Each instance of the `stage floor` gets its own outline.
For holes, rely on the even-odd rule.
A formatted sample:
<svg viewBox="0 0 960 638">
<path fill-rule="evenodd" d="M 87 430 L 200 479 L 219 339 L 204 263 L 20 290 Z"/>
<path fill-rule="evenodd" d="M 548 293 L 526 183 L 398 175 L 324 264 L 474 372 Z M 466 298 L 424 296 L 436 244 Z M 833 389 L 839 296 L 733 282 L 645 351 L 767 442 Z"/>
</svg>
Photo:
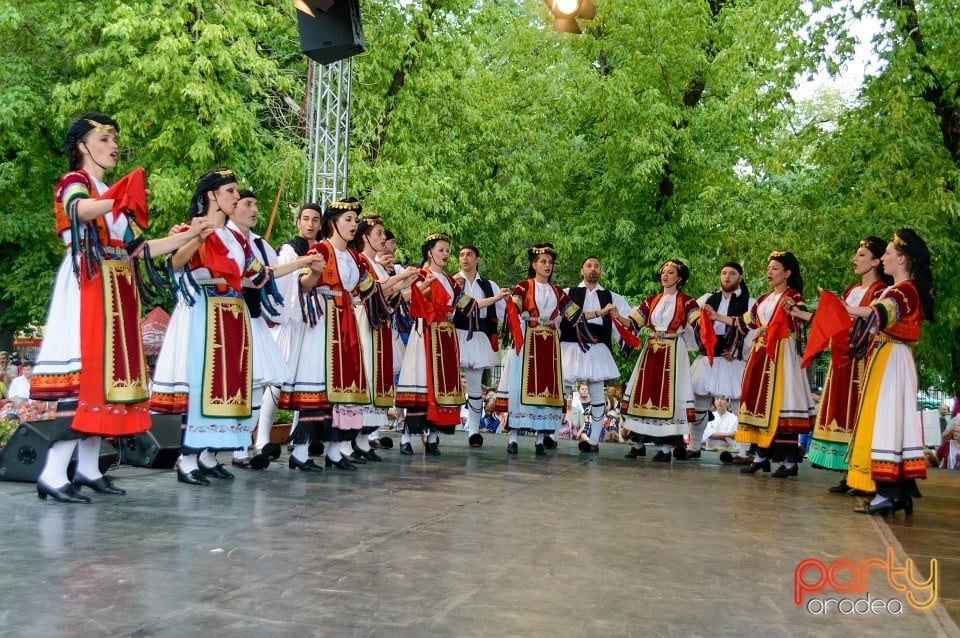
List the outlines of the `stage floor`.
<svg viewBox="0 0 960 638">
<path fill-rule="evenodd" d="M 401 456 L 397 449 L 382 452 L 385 461 L 349 473 L 332 469 L 316 476 L 287 469 L 286 456 L 263 472 L 236 470 L 236 479 L 198 488 L 177 483 L 174 471 L 121 467 L 112 473 L 129 495 L 115 498 L 93 494 L 91 506 L 39 501 L 32 483 L 0 483 L 6 513 L 0 521 L 3 568 L 0 572 L 0 636 L 392 636 L 523 637 L 875 635 L 894 636 L 960 636 L 960 473 L 932 469 L 912 519 L 883 520 L 853 513 L 856 498 L 826 494 L 838 475 L 802 466 L 799 480 L 739 475 L 738 468 L 721 466 L 714 452 L 700 460 L 667 464 L 625 460 L 626 445 L 604 444 L 599 455 L 581 455 L 569 441 L 543 459 L 534 456 L 532 437 L 521 437 L 519 457 L 507 457 L 505 436 L 488 436 L 482 450 L 468 449 L 464 433 L 441 438 L 442 457 Z M 869 573 L 866 588 L 875 611 L 878 599 L 901 613 L 842 614 L 867 593 L 808 592 L 799 606 L 794 601 L 794 575 L 801 560 L 885 559 L 892 546 L 897 567 L 912 557 L 922 578 L 929 577 L 932 558 L 939 562 L 939 601 L 931 610 L 919 611 L 889 585 L 881 567 Z M 846 583 L 850 571 L 834 574 Z"/>
</svg>

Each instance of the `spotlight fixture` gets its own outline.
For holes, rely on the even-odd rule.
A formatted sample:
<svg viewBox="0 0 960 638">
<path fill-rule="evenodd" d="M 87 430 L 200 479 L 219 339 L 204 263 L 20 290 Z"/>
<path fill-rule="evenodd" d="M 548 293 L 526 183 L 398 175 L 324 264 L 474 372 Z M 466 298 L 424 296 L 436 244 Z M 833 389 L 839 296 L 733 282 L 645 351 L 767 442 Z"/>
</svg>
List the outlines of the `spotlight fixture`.
<svg viewBox="0 0 960 638">
<path fill-rule="evenodd" d="M 591 20 L 595 17 L 597 10 L 596 6 L 589 0 L 543 0 L 554 17 L 553 31 L 577 34 L 581 33 L 577 19 Z"/>
</svg>

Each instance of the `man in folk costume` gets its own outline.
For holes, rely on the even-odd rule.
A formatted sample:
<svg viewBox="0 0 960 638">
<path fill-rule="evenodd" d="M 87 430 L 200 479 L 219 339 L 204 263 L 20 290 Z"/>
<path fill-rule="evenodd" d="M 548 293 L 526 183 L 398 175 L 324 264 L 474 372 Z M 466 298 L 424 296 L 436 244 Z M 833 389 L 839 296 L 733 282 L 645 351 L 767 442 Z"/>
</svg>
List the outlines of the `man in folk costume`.
<svg viewBox="0 0 960 638">
<path fill-rule="evenodd" d="M 562 319 L 560 326 L 560 343 L 562 359 L 563 378 L 568 387 L 584 381 L 589 387 L 590 406 L 583 406 L 589 413 L 589 441 L 580 441 L 579 448 L 582 453 L 599 453 L 599 441 L 603 431 L 603 422 L 606 406 L 604 399 L 604 382 L 619 379 L 619 372 L 612 353 L 614 328 L 619 326 L 620 318 L 629 316 L 631 306 L 622 296 L 598 285 L 602 271 L 598 257 L 590 256 L 583 261 L 580 272 L 583 279 L 577 286 L 570 287 L 566 291 L 572 302 L 581 308 L 586 319 L 586 326 L 595 342 L 586 352 L 578 342 L 576 328 L 568 319 Z"/>
<path fill-rule="evenodd" d="M 252 343 L 253 377 L 256 381 L 253 387 L 253 421 L 258 422 L 264 390 L 270 395 L 270 387 L 279 387 L 286 379 L 289 374 L 284 357 L 278 348 L 268 324 L 278 324 L 284 319 L 284 307 L 282 302 L 264 303 L 260 290 L 249 277 L 242 280 L 244 298 L 250 315 Z M 296 280 L 285 276 L 310 265 L 316 258 L 302 255 L 279 266 L 277 253 L 263 238 L 252 231 L 257 221 L 258 209 L 256 196 L 250 189 L 240 189 L 239 200 L 226 227 L 241 235 L 248 243 L 255 259 L 271 270 L 273 277 Z M 270 464 L 271 456 L 279 454 L 279 447 L 275 444 L 269 445 L 269 441 L 250 459 L 246 446 L 235 451 L 232 465 L 244 469 L 264 469 Z M 284 298 L 296 303 L 298 296 L 289 296 Z"/>
<path fill-rule="evenodd" d="M 290 345 L 294 333 L 304 329 L 305 323 L 299 300 L 300 296 L 298 277 L 287 277 L 279 282 L 280 291 L 284 300 L 283 311 L 279 316 L 270 319 L 275 325 L 270 330 L 284 361 L 290 361 Z M 297 235 L 280 246 L 277 256 L 277 264 L 281 266 L 291 263 L 307 255 L 310 246 L 314 244 L 321 225 L 322 209 L 319 203 L 305 203 L 301 207 L 296 220 Z M 266 453 L 271 460 L 278 459 L 282 449 L 276 444 L 271 444 L 270 437 L 273 423 L 277 409 L 278 389 L 270 388 L 264 395 L 257 425 L 257 434 L 254 446 L 256 454 Z M 300 412 L 295 410 L 290 435 L 296 427 Z M 316 442 L 316 450 L 321 447 L 323 443 Z"/>
<path fill-rule="evenodd" d="M 750 349 L 744 345 L 746 335 L 720 321 L 710 321 L 707 317 L 703 317 L 697 334 L 700 347 L 698 356 L 691 365 L 691 372 L 694 395 L 695 415 L 690 425 L 690 440 L 686 458 L 700 458 L 700 447 L 710 414 L 710 405 L 715 397 L 724 397 L 730 402 L 731 412 L 736 413 L 740 395 L 742 375 Z M 700 307 L 709 306 L 717 313 L 726 317 L 741 317 L 754 305 L 743 278 L 743 268 L 738 262 L 728 261 L 719 269 L 720 289 L 702 296 L 696 301 Z M 748 446 L 739 446 L 737 455 L 727 454 L 722 456 L 722 462 L 736 464 L 749 464 Z"/>
<path fill-rule="evenodd" d="M 480 252 L 476 246 L 468 244 L 462 247 L 459 254 L 460 272 L 454 276 L 465 292 L 476 300 L 480 312 L 470 318 L 458 308 L 454 315 L 454 324 L 457 329 L 460 348 L 461 370 L 466 381 L 467 407 L 467 425 L 470 447 L 479 448 L 483 443 L 483 438 L 478 431 L 483 409 L 482 378 L 484 370 L 498 366 L 498 325 L 503 319 L 505 309 L 504 298 L 510 294 L 510 290 L 499 288 L 496 283 L 481 276 L 478 271 Z"/>
</svg>

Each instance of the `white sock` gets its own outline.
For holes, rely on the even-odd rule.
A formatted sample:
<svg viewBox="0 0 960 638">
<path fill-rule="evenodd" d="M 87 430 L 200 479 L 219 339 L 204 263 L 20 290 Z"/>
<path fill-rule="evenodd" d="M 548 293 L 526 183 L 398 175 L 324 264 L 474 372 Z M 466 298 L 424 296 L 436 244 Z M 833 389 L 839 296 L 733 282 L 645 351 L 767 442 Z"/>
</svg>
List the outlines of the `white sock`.
<svg viewBox="0 0 960 638">
<path fill-rule="evenodd" d="M 519 431 L 515 429 L 510 431 L 509 436 L 509 443 L 518 443 L 518 441 Z"/>
<path fill-rule="evenodd" d="M 352 445 L 350 441 L 340 441 L 340 451 L 342 456 L 348 456 L 352 455 L 353 451 Z"/>
<path fill-rule="evenodd" d="M 796 462 L 792 461 L 786 461 L 785 460 L 784 465 L 789 471 L 789 469 L 793 469 L 797 464 Z"/>
<path fill-rule="evenodd" d="M 62 440 L 54 442 L 49 448 L 45 464 L 38 480 L 53 488 L 59 488 L 69 482 L 67 476 L 67 469 L 77 444 L 77 440 Z"/>
<path fill-rule="evenodd" d="M 266 445 L 270 442 L 270 436 L 273 422 L 277 410 L 276 397 L 275 393 L 279 393 L 276 388 L 269 388 L 264 393 L 263 400 L 257 422 L 257 431 L 254 446 L 257 453 L 261 452 Z"/>
<path fill-rule="evenodd" d="M 664 453 L 669 454 L 672 452 L 673 448 L 671 445 L 667 444 L 661 444 L 660 447 L 660 451 Z"/>
<path fill-rule="evenodd" d="M 432 429 L 427 436 L 427 442 L 433 444 L 438 443 L 439 439 L 438 433 Z"/>
<path fill-rule="evenodd" d="M 181 455 L 179 459 L 179 469 L 185 474 L 189 474 L 194 471 L 199 469 L 198 465 L 197 456 L 196 454 L 190 454 L 188 455 Z"/>
<path fill-rule="evenodd" d="M 634 448 L 639 450 L 644 448 L 644 444 L 641 442 L 634 442 L 633 446 Z"/>
<path fill-rule="evenodd" d="M 98 436 L 91 436 L 83 438 L 79 441 L 77 449 L 78 462 L 76 471 L 88 479 L 95 480 L 101 477 L 102 473 L 99 468 L 99 458 L 102 438 Z"/>
<path fill-rule="evenodd" d="M 406 429 L 402 432 L 401 437 L 401 445 L 411 444 L 411 438 L 409 433 Z"/>
<path fill-rule="evenodd" d="M 539 445 L 543 444 L 545 433 L 543 432 L 539 432 L 536 434 L 536 438 L 535 443 Z"/>
<path fill-rule="evenodd" d="M 873 498 L 870 504 L 872 506 L 874 506 L 888 502 L 890 499 L 878 493 Z"/>
<path fill-rule="evenodd" d="M 369 437 L 361 435 L 356 438 L 356 443 L 357 449 L 365 452 L 370 451 L 371 447 L 370 446 Z"/>
<path fill-rule="evenodd" d="M 605 408 L 605 404 L 591 404 L 590 420 L 591 419 L 589 440 L 589 444 L 593 446 L 598 445 L 600 437 L 603 432 L 603 424 Z"/>
<path fill-rule="evenodd" d="M 199 457 L 199 463 L 208 468 L 212 468 L 218 465 L 218 461 L 215 453 L 208 449 L 205 449 L 200 452 Z"/>
<path fill-rule="evenodd" d="M 291 455 L 296 460 L 302 463 L 309 459 L 309 444 L 305 443 L 295 445 Z"/>
<path fill-rule="evenodd" d="M 340 461 L 342 457 L 340 445 L 335 442 L 328 441 L 325 445 L 327 452 L 327 457 L 335 463 Z"/>
</svg>

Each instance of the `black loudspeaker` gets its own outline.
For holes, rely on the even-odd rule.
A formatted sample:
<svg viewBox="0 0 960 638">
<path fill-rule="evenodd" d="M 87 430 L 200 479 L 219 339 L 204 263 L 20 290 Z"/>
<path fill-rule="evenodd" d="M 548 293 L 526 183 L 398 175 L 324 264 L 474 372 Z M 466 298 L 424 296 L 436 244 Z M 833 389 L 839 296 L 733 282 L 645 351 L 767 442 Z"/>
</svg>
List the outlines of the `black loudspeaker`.
<svg viewBox="0 0 960 638">
<path fill-rule="evenodd" d="M 314 17 L 301 11 L 297 11 L 302 52 L 312 59 L 322 64 L 329 64 L 366 51 L 360 15 L 359 0 L 336 0 L 327 12 L 314 9 Z"/>
<path fill-rule="evenodd" d="M 45 464 L 48 451 L 52 441 L 60 437 L 69 426 L 61 420 L 50 420 L 24 423 L 11 435 L 5 447 L 0 452 L 0 480 L 31 482 L 36 482 Z M 101 472 L 105 472 L 118 461 L 119 457 L 117 450 L 105 440 L 101 444 L 99 465 Z M 68 476 L 72 476 L 75 463 L 73 460 L 68 471 Z"/>
<path fill-rule="evenodd" d="M 153 468 L 173 468 L 180 452 L 182 439 L 181 428 L 182 419 L 180 415 L 162 415 L 156 414 L 151 416 L 152 425 L 150 430 L 133 436 L 117 438 L 117 445 L 121 463 L 135 466 Z"/>
</svg>

